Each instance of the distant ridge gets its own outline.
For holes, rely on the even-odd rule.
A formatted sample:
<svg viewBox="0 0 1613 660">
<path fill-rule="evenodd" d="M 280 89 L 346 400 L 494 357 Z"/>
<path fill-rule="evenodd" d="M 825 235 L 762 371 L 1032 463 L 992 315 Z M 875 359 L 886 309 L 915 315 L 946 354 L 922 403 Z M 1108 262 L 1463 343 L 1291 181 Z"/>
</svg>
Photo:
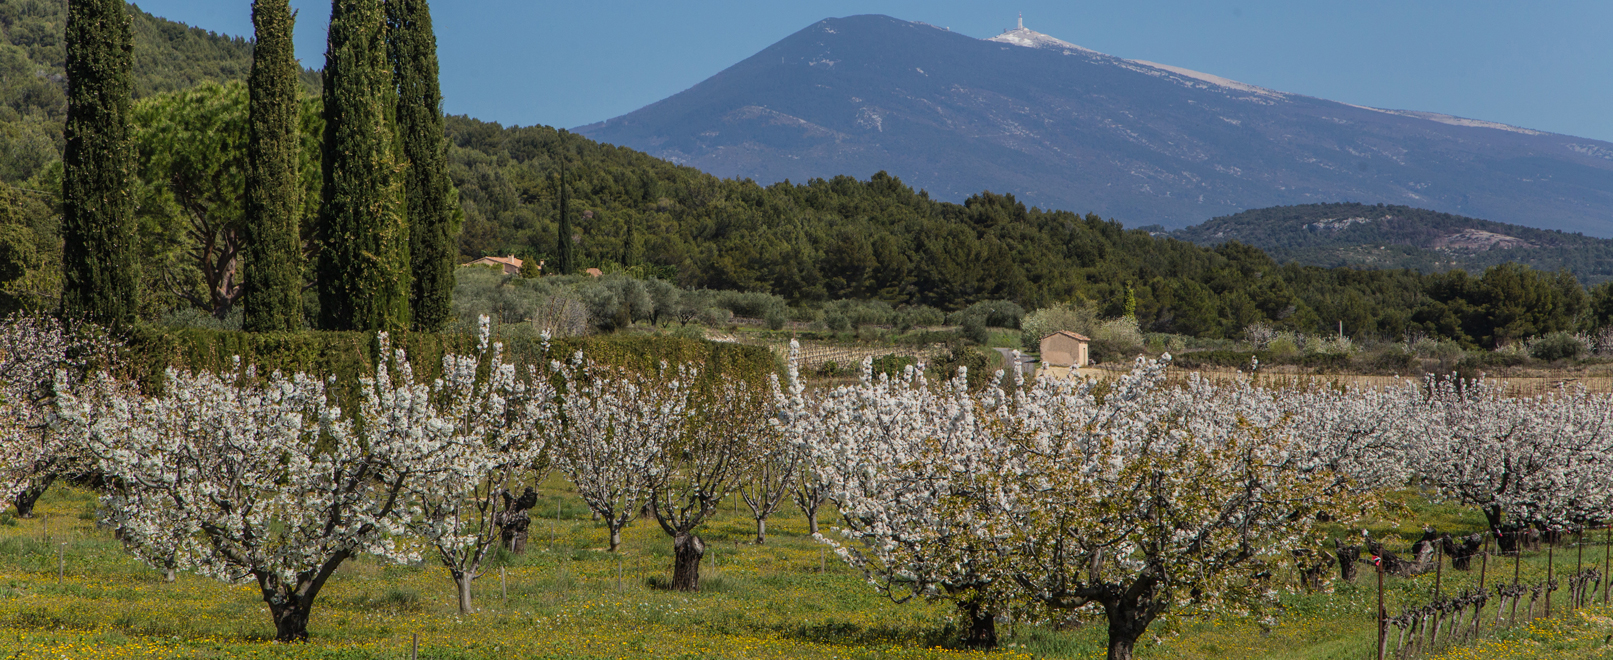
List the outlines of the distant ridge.
<svg viewBox="0 0 1613 660">
<path fill-rule="evenodd" d="M 1236 241 L 1262 249 L 1278 260 L 1328 267 L 1347 266 L 1362 268 L 1408 268 L 1424 272 L 1440 272 L 1459 269 L 1475 273 L 1510 260 L 1544 271 L 1568 270 L 1587 286 L 1613 280 L 1613 240 L 1589 237 L 1579 234 L 1537 229 L 1402 206 L 1337 203 L 1264 208 L 1218 218 L 1170 233 L 1172 237 L 1204 245 Z"/>
<path fill-rule="evenodd" d="M 578 128 L 579 133 L 725 176 L 771 182 L 887 171 L 941 199 L 956 201 L 984 189 L 1008 194 L 1040 207 L 1099 212 L 1133 226 L 1157 224 L 1172 228 L 1253 208 L 1350 200 L 1406 205 L 1542 228 L 1613 237 L 1613 143 L 1431 113 L 1369 108 L 1277 91 L 1179 67 L 1110 56 L 1020 26 L 986 41 L 882 15 L 821 20 L 679 94 L 617 118 Z"/>
</svg>

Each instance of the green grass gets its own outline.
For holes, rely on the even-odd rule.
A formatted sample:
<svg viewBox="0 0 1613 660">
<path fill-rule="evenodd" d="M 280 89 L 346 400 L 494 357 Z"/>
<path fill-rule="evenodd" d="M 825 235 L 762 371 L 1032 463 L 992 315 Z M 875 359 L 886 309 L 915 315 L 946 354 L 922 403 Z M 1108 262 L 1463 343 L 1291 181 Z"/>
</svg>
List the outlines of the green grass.
<svg viewBox="0 0 1613 660">
<path fill-rule="evenodd" d="M 534 515 L 529 552 L 521 556 L 500 553 L 475 589 L 480 613 L 458 616 L 451 580 L 434 565 L 392 566 L 366 559 L 351 562 L 333 579 L 315 606 L 309 645 L 272 644 L 273 628 L 255 589 L 182 574 L 173 585 L 127 556 L 109 533 L 94 526 L 92 495 L 62 488 L 47 494 L 35 519 L 0 522 L 0 658 L 272 658 L 371 660 L 406 658 L 414 635 L 419 634 L 422 659 L 555 658 L 938 658 L 980 654 L 952 648 L 957 632 L 952 610 L 944 603 L 891 604 L 831 556 L 820 573 L 820 547 L 805 535 L 805 521 L 791 509 L 770 520 L 768 544 L 753 544 L 754 527 L 742 505 L 736 514 L 731 504 L 701 533 L 710 546 L 700 594 L 679 594 L 661 588 L 670 578 L 670 540 L 652 523 L 640 521 L 626 531 L 620 556 L 604 551 L 605 532 L 559 479 L 550 479 Z M 1330 593 L 1287 595 L 1269 626 L 1236 617 L 1175 619 L 1155 624 L 1138 654 L 1144 658 L 1282 658 L 1360 660 L 1372 649 L 1374 577 L 1364 569 L 1357 584 L 1336 584 Z M 1599 607 L 1522 627 L 1480 644 L 1488 657 L 1607 657 L 1612 611 Z M 999 630 L 1004 647 L 992 657 L 1100 658 L 1106 637 L 1101 617 L 1087 611 L 1055 625 L 1004 624 Z M 1375 533 L 1414 538 L 1425 521 L 1459 532 L 1483 524 L 1478 515 L 1402 493 L 1399 513 L 1369 523 Z M 1385 594 L 1391 611 L 1427 600 L 1434 577 L 1391 580 Z M 1524 581 L 1544 577 L 1544 558 L 1527 557 L 1520 567 Z M 1477 579 L 1475 574 L 1446 570 L 1443 588 L 1452 591 Z M 66 578 L 57 585 L 57 548 L 65 549 Z M 500 598 L 500 567 L 508 577 L 508 601 Z M 1574 557 L 1558 556 L 1558 566 L 1570 571 Z M 1492 561 L 1489 581 L 1500 575 Z"/>
</svg>

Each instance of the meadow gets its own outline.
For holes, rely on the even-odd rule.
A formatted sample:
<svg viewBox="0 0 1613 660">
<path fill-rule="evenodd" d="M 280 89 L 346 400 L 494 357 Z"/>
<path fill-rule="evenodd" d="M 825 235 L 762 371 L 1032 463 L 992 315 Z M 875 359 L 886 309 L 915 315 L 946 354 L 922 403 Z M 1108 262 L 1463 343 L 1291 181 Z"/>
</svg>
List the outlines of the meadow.
<svg viewBox="0 0 1613 660">
<path fill-rule="evenodd" d="M 563 479 L 550 478 L 534 513 L 529 549 L 522 555 L 500 554 L 476 587 L 478 614 L 459 616 L 452 582 L 440 566 L 387 566 L 366 558 L 345 564 L 315 605 L 309 644 L 279 645 L 255 585 L 232 585 L 181 573 L 173 583 L 127 556 L 108 530 L 97 528 L 93 494 L 57 486 L 44 497 L 33 519 L 0 516 L 0 658 L 266 658 L 352 660 L 410 659 L 417 635 L 419 659 L 539 658 L 956 658 L 1102 658 L 1106 633 L 1100 615 L 1082 612 L 1054 625 L 1004 622 L 1002 648 L 989 654 L 958 648 L 955 612 L 945 603 L 891 603 L 807 536 L 805 519 L 788 506 L 769 522 L 769 540 L 757 546 L 748 510 L 731 502 L 702 533 L 710 545 L 699 594 L 666 591 L 671 565 L 671 542 L 652 522 L 639 521 L 626 530 L 620 556 L 603 551 L 605 534 Z M 1139 655 L 1151 658 L 1284 658 L 1357 660 L 1369 656 L 1373 643 L 1374 576 L 1365 565 L 1355 584 L 1336 582 L 1329 593 L 1287 595 L 1269 618 L 1184 618 L 1153 628 Z M 1432 656 L 1456 659 L 1613 658 L 1613 610 L 1600 603 L 1575 612 L 1563 612 L 1560 598 L 1554 617 L 1489 634 L 1474 644 Z M 1375 535 L 1414 539 L 1424 523 L 1461 532 L 1483 527 L 1478 513 L 1429 503 L 1411 493 L 1393 519 L 1369 525 Z M 1390 578 L 1385 593 L 1389 611 L 1428 600 L 1433 574 L 1407 579 Z M 1525 582 L 1545 578 L 1545 559 L 1530 553 L 1519 568 Z M 1456 592 L 1478 575 L 1445 568 L 1443 589 Z M 1492 558 L 1488 583 L 1511 578 L 1511 561 Z M 1573 569 L 1572 551 L 1557 550 L 1558 573 Z M 1587 556 L 1601 559 L 1600 544 L 1587 547 Z"/>
</svg>

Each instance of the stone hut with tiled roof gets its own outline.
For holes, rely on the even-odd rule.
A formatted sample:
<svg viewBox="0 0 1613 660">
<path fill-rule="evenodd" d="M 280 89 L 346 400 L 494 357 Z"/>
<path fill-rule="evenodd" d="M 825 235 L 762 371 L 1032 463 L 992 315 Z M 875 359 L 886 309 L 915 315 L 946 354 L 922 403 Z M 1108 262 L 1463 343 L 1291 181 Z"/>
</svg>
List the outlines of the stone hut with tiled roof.
<svg viewBox="0 0 1613 660">
<path fill-rule="evenodd" d="M 1089 352 L 1090 338 L 1070 331 L 1059 331 L 1043 337 L 1040 342 L 1041 364 L 1045 367 L 1057 367 L 1075 369 L 1087 367 L 1090 363 Z"/>
</svg>

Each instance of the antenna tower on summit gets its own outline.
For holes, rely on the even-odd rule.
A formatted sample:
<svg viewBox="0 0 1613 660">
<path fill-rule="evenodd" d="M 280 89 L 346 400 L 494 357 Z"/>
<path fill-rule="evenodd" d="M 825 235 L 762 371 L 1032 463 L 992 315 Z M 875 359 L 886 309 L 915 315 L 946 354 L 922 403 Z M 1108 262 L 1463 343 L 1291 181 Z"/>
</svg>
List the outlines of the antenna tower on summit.
<svg viewBox="0 0 1613 660">
<path fill-rule="evenodd" d="M 1020 11 L 1018 21 L 1018 29 L 1022 30 L 1024 29 L 1023 18 L 1023 13 Z"/>
</svg>

